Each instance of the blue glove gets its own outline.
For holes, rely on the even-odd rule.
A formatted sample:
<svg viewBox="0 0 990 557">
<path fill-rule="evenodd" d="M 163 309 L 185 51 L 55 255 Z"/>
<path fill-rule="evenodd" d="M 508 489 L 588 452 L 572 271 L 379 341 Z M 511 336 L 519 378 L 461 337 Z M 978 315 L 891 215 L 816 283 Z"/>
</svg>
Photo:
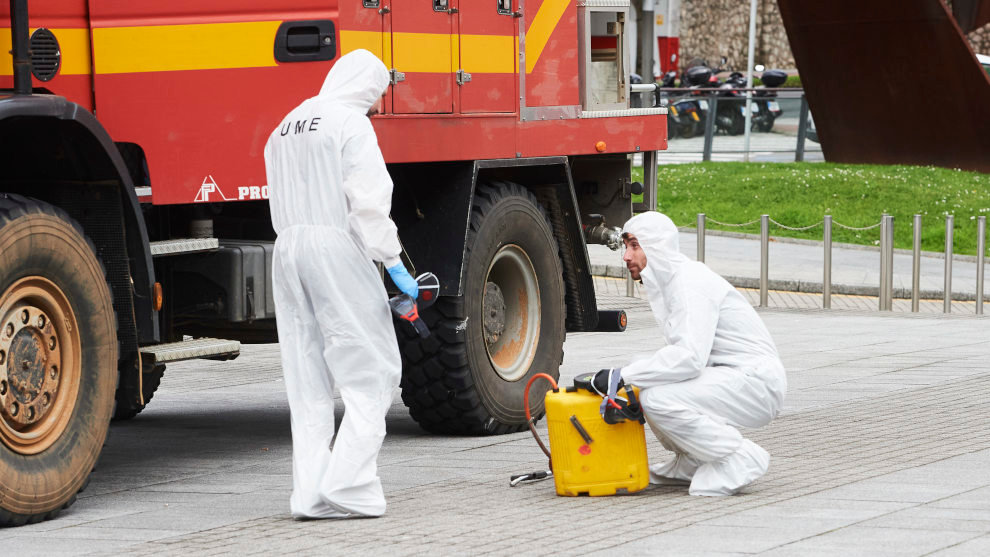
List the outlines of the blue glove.
<svg viewBox="0 0 990 557">
<path fill-rule="evenodd" d="M 418 283 L 408 272 L 401 261 L 387 270 L 392 280 L 401 291 L 414 299 L 418 297 Z"/>
</svg>

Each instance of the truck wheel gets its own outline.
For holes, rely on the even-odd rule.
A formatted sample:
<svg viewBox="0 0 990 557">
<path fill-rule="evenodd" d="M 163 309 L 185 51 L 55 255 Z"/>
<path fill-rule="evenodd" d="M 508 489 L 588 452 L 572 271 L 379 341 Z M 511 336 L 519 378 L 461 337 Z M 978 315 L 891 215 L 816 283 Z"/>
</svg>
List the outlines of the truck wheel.
<svg viewBox="0 0 990 557">
<path fill-rule="evenodd" d="M 143 374 L 142 381 L 142 392 L 145 404 L 141 405 L 134 401 L 124 397 L 120 391 L 117 392 L 115 409 L 113 419 L 119 421 L 132 419 L 145 409 L 150 402 L 159 387 L 165 371 L 165 364 L 158 364 L 151 370 Z"/>
<path fill-rule="evenodd" d="M 110 291 L 99 259 L 80 226 L 63 212 L 46 203 L 16 195 L 0 194 L 0 253 L 4 254 L 0 271 L 0 525 L 20 525 L 54 517 L 60 509 L 68 507 L 87 480 L 100 453 L 107 434 L 117 378 L 118 353 L 115 318 Z"/>
<path fill-rule="evenodd" d="M 434 335 L 422 341 L 401 323 L 398 334 L 404 362 L 402 397 L 415 420 L 427 430 L 446 433 L 497 434 L 518 431 L 527 427 L 523 403 L 524 388 L 531 375 L 542 372 L 557 377 L 563 354 L 565 308 L 562 269 L 550 221 L 531 192 L 513 183 L 497 183 L 477 188 L 467 237 L 463 297 L 442 297 L 422 314 Z M 536 384 L 530 398 L 533 416 L 543 416 L 543 393 L 550 385 Z"/>
</svg>

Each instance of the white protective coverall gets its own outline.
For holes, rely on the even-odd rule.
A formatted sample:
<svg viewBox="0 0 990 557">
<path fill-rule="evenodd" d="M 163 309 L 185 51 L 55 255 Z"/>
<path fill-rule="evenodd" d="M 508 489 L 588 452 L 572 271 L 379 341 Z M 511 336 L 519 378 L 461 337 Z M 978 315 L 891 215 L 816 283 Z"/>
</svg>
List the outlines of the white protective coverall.
<svg viewBox="0 0 990 557">
<path fill-rule="evenodd" d="M 384 64 L 368 51 L 360 50 L 341 57 L 328 73 L 320 93 L 293 109 L 272 133 L 264 150 L 273 225 L 277 235 L 273 260 L 273 281 L 278 333 L 291 419 L 293 446 L 293 489 L 290 501 L 292 516 L 315 518 L 383 515 L 386 505 L 375 462 L 385 435 L 385 416 L 400 380 L 401 362 L 383 282 L 373 260 L 396 265 L 401 250 L 394 223 L 389 218 L 393 186 L 367 114 L 386 89 L 389 78 Z M 330 446 L 335 428 L 333 389 L 338 387 L 346 409 L 332 452 Z"/>
<path fill-rule="evenodd" d="M 750 304 L 730 284 L 702 263 L 691 261 L 679 252 L 678 229 L 668 217 L 652 211 L 630 218 L 622 231 L 635 236 L 646 255 L 646 265 L 640 274 L 655 317 L 667 344 L 650 357 L 621 368 L 622 379 L 639 387 L 645 419 L 665 447 L 677 455 L 671 462 L 651 467 L 652 483 L 690 483 L 690 495 L 731 495 L 766 473 L 770 457 L 764 449 L 742 437 L 737 427 L 764 427 L 779 413 L 786 389 L 786 375 L 769 332 Z"/>
</svg>

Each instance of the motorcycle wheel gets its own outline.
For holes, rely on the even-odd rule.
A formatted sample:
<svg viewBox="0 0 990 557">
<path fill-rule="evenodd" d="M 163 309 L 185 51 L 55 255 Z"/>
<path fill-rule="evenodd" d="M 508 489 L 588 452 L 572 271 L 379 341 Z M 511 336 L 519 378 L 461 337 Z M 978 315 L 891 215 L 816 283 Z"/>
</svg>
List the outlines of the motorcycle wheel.
<svg viewBox="0 0 990 557">
<path fill-rule="evenodd" d="M 685 138 L 692 138 L 700 134 L 703 128 L 701 122 L 697 122 L 691 119 L 680 128 L 680 137 Z"/>
<path fill-rule="evenodd" d="M 759 132 L 764 133 L 769 133 L 772 129 L 776 118 L 772 115 L 766 117 L 762 118 L 756 123 L 756 127 Z"/>
</svg>

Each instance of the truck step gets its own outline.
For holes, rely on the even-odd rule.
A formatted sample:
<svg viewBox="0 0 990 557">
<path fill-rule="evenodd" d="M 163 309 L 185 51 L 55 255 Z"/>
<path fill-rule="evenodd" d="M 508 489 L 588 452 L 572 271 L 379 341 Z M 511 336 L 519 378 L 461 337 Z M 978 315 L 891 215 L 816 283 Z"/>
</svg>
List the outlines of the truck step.
<svg viewBox="0 0 990 557">
<path fill-rule="evenodd" d="M 201 338 L 142 347 L 140 351 L 142 355 L 153 360 L 153 363 L 168 363 L 194 359 L 211 359 L 224 360 L 237 358 L 240 351 L 240 341 L 203 337 Z"/>
<path fill-rule="evenodd" d="M 219 249 L 219 240 L 216 238 L 190 238 L 188 239 L 173 239 L 160 241 L 150 242 L 151 252 L 153 257 L 159 257 L 193 253 L 200 252 L 213 251 Z"/>
</svg>

